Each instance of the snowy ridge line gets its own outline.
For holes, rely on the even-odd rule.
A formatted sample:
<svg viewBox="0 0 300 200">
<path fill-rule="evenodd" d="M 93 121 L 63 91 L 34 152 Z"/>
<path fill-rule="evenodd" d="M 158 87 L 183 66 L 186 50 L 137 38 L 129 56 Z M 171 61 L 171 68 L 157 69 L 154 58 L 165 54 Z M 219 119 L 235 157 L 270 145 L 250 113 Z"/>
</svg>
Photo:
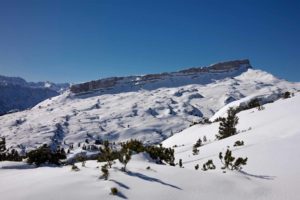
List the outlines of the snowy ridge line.
<svg viewBox="0 0 300 200">
<path fill-rule="evenodd" d="M 247 104 L 251 101 L 255 99 L 257 99 L 260 103 L 262 105 L 276 101 L 281 98 L 282 98 L 282 93 L 285 91 L 281 91 L 281 92 L 270 93 L 261 95 L 251 95 L 236 101 L 230 103 L 223 107 L 212 116 L 212 117 L 208 120 L 212 122 L 221 117 L 226 117 L 227 113 L 227 110 L 230 108 L 235 108 L 247 106 Z"/>
<path fill-rule="evenodd" d="M 156 74 L 151 74 L 140 76 L 116 77 L 106 78 L 94 81 L 87 82 L 85 83 L 72 85 L 70 89 L 73 93 L 77 94 L 88 93 L 88 92 L 100 90 L 100 92 L 114 93 L 130 91 L 135 91 L 141 89 L 155 89 L 163 87 L 176 87 L 194 83 L 201 84 L 207 84 L 217 79 L 222 79 L 228 77 L 235 76 L 245 71 L 250 68 L 252 68 L 249 60 L 245 59 L 246 60 L 238 60 L 219 63 L 211 65 L 207 67 L 192 68 L 176 72 Z M 218 77 L 218 74 L 222 76 Z"/>
</svg>

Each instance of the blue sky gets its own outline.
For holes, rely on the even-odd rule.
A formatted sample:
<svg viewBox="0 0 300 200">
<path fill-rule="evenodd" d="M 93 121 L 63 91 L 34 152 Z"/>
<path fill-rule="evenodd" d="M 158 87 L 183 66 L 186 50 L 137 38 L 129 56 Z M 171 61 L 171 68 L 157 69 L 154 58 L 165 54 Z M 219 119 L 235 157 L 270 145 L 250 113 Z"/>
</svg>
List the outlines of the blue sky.
<svg viewBox="0 0 300 200">
<path fill-rule="evenodd" d="M 179 70 L 187 67 L 202 66 L 225 60 L 249 58 L 253 66 L 270 72 L 282 78 L 293 81 L 300 81 L 300 1 L 294 0 L 269 1 L 264 0 L 136 0 L 5 0 L 0 0 L 0 75 L 20 76 L 30 81 L 48 80 L 58 82 L 79 82 L 111 76 L 133 75 Z"/>
</svg>

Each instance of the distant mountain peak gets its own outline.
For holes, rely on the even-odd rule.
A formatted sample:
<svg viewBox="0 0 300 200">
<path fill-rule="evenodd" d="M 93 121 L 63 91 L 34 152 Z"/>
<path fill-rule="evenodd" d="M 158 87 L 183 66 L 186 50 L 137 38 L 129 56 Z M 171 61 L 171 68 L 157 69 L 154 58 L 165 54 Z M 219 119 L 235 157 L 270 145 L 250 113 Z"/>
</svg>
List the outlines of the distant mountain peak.
<svg viewBox="0 0 300 200">
<path fill-rule="evenodd" d="M 22 78 L 18 77 L 9 77 L 0 75 L 0 115 L 4 114 L 8 112 L 22 110 L 33 107 L 38 103 L 48 98 L 58 95 L 64 91 L 69 87 L 69 84 L 57 84 L 49 82 L 28 82 Z"/>
</svg>

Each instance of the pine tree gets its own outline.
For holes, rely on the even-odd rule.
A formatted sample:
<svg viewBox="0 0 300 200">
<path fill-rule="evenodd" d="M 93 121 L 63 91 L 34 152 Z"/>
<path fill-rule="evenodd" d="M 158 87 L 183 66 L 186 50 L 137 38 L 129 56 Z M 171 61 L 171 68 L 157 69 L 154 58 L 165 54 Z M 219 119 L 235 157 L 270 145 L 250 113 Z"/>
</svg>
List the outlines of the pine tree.
<svg viewBox="0 0 300 200">
<path fill-rule="evenodd" d="M 242 140 L 239 141 L 239 140 L 235 142 L 233 146 L 235 147 L 238 146 L 243 146 L 244 145 L 244 141 Z"/>
<path fill-rule="evenodd" d="M 194 144 L 193 148 L 192 152 L 193 150 L 193 155 L 198 155 L 199 153 L 199 149 L 198 151 L 196 144 L 195 146 Z"/>
<path fill-rule="evenodd" d="M 101 167 L 102 175 L 100 178 L 104 178 L 104 180 L 108 180 L 109 174 L 109 172 L 107 168 L 108 168 L 108 166 L 106 163 L 105 165 Z"/>
<path fill-rule="evenodd" d="M 246 165 L 247 163 L 248 158 L 247 157 L 245 158 L 240 157 L 236 159 L 232 155 L 232 154 L 231 150 L 227 149 L 224 158 L 221 151 L 219 154 L 219 158 L 224 166 L 221 169 L 239 170 L 243 169 L 242 168 L 242 165 Z"/>
<path fill-rule="evenodd" d="M 252 99 L 248 104 L 246 109 L 248 109 L 255 108 L 260 106 L 260 103 L 258 99 L 256 98 L 254 99 Z"/>
<path fill-rule="evenodd" d="M 198 147 L 197 148 L 201 146 L 202 144 L 202 140 L 199 138 L 194 146 Z"/>
<path fill-rule="evenodd" d="M 231 136 L 237 134 L 237 132 L 236 128 L 235 128 L 238 123 L 239 118 L 236 115 L 236 110 L 233 108 L 229 108 L 229 109 L 227 112 L 227 118 L 221 118 L 220 126 L 219 127 L 219 134 L 217 135 L 216 136 L 218 140 L 220 140 Z"/>
<path fill-rule="evenodd" d="M 2 161 L 6 160 L 6 141 L 4 137 L 2 138 L 0 138 L 0 161 Z"/>
<path fill-rule="evenodd" d="M 202 170 L 205 171 L 210 170 L 214 170 L 216 168 L 213 162 L 213 160 L 208 160 L 207 162 L 203 164 L 203 166 Z"/>
<path fill-rule="evenodd" d="M 107 164 L 109 167 L 110 169 L 113 163 L 114 157 L 111 147 L 110 149 L 110 145 L 109 141 L 104 141 L 104 148 L 101 148 L 100 150 L 102 154 L 103 155 L 101 155 L 103 159 L 107 162 Z"/>
<path fill-rule="evenodd" d="M 182 160 L 183 159 L 179 159 L 179 167 L 182 168 L 183 167 Z"/>
<path fill-rule="evenodd" d="M 198 155 L 199 151 L 198 149 L 202 144 L 202 140 L 199 138 L 195 144 L 193 146 L 193 155 Z"/>
<path fill-rule="evenodd" d="M 0 138 L 1 139 L 0 144 L 0 153 L 4 153 L 2 152 L 6 151 L 6 141 L 5 137 L 1 137 L 3 138 Z"/>
<path fill-rule="evenodd" d="M 119 161 L 125 166 L 121 169 L 125 172 L 126 172 L 126 167 L 131 158 L 131 151 L 127 148 L 126 148 L 123 146 L 119 154 L 119 159 L 118 157 Z"/>
<path fill-rule="evenodd" d="M 46 144 L 45 144 L 40 147 L 27 153 L 26 157 L 27 156 L 28 157 L 27 162 L 30 164 L 35 164 L 38 166 L 44 163 L 60 165 L 61 163 L 61 159 L 66 159 L 66 157 L 65 153 L 62 149 L 58 149 L 55 151 L 54 151 Z"/>
</svg>

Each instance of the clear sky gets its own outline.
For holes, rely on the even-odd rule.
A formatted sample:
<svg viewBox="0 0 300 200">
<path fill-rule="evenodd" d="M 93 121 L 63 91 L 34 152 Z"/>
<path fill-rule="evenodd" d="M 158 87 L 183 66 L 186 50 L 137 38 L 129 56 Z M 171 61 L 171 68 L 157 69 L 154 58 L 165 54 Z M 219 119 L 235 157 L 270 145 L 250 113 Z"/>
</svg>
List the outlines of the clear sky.
<svg viewBox="0 0 300 200">
<path fill-rule="evenodd" d="M 300 81 L 300 0 L 290 0 L 18 0 L 0 0 L 0 75 L 19 76 L 31 81 L 48 80 L 56 82 L 81 82 L 111 76 L 134 75 L 179 70 L 188 67 L 203 66 L 220 61 L 235 59 L 249 58 L 253 66 L 270 72 L 279 77 L 293 81 Z"/>
</svg>

